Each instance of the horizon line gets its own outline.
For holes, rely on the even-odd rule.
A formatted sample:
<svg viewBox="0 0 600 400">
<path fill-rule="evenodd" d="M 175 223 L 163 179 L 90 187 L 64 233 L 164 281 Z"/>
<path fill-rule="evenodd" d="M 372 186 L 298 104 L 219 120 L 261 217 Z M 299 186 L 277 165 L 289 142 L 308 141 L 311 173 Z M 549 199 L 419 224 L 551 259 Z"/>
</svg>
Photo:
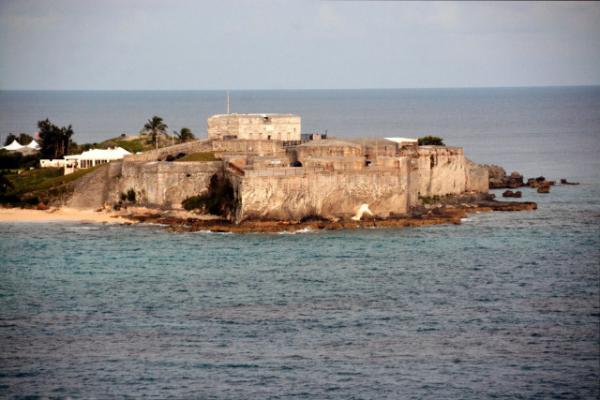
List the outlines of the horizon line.
<svg viewBox="0 0 600 400">
<path fill-rule="evenodd" d="M 434 90 L 457 89 L 501 89 L 524 88 L 564 88 L 587 87 L 599 87 L 600 83 L 592 84 L 574 84 L 564 85 L 560 84 L 540 85 L 520 85 L 498 86 L 440 86 L 436 87 L 428 86 L 419 87 L 415 86 L 401 87 L 367 87 L 345 88 L 271 88 L 267 89 L 261 88 L 231 89 L 232 88 L 208 89 L 88 89 L 21 89 L 7 88 L 9 89 L 0 88 L 0 92 L 88 92 L 92 91 L 97 92 L 115 92 L 120 91 L 125 92 L 196 92 L 200 91 L 213 92 L 236 91 L 240 92 L 247 91 L 341 91 L 364 90 Z"/>
</svg>

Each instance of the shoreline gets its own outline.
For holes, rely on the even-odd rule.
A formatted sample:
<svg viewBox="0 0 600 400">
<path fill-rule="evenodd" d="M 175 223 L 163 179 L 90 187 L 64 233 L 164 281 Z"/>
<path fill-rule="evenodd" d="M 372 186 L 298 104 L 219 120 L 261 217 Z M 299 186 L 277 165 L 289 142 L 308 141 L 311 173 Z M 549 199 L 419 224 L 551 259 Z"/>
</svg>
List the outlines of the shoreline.
<svg viewBox="0 0 600 400">
<path fill-rule="evenodd" d="M 305 231 L 398 228 L 451 224 L 460 225 L 463 219 L 472 214 L 484 212 L 505 212 L 528 211 L 536 210 L 538 205 L 534 202 L 506 202 L 494 200 L 482 200 L 473 202 L 456 205 L 441 205 L 432 207 L 410 216 L 397 216 L 385 218 L 364 218 L 358 221 L 350 219 L 314 219 L 299 221 L 247 220 L 237 224 L 221 219 L 208 218 L 197 215 L 176 215 L 148 210 L 144 213 L 131 213 L 126 216 L 139 223 L 148 223 L 161 225 L 171 232 L 200 232 L 204 231 L 218 233 L 275 233 Z"/>
<path fill-rule="evenodd" d="M 442 205 L 428 208 L 410 216 L 398 216 L 386 218 L 367 218 L 357 221 L 349 219 L 315 219 L 300 221 L 249 220 L 236 224 L 214 216 L 200 215 L 179 211 L 164 211 L 139 207 L 116 212 L 103 210 L 79 209 L 64 207 L 45 210 L 14 208 L 0 208 L 0 223 L 38 223 L 71 222 L 107 224 L 152 224 L 164 226 L 170 232 L 195 232 L 204 231 L 218 233 L 272 233 L 329 230 L 400 228 L 450 224 L 458 225 L 471 214 L 483 212 L 511 212 L 537 210 L 537 204 L 533 202 L 506 202 L 494 200 L 484 200 L 457 205 Z"/>
<path fill-rule="evenodd" d="M 0 224 L 5 223 L 40 223 L 63 222 L 98 223 L 107 224 L 131 224 L 136 222 L 119 214 L 89 209 L 77 209 L 64 207 L 43 210 L 20 208 L 0 208 Z"/>
</svg>

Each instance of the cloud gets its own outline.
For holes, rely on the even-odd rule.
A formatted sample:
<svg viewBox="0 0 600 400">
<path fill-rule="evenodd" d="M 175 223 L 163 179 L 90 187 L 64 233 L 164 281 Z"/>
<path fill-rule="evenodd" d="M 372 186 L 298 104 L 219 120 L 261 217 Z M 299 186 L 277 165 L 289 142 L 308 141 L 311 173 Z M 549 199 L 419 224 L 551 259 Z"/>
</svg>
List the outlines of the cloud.
<svg viewBox="0 0 600 400">
<path fill-rule="evenodd" d="M 67 0 L 46 1 L 38 0 L 2 0 L 0 4 L 0 88 L 57 89 L 192 89 L 237 88 L 382 87 L 515 85 L 600 83 L 600 58 L 597 40 L 600 35 L 600 3 L 525 2 L 362 2 L 248 1 L 199 2 L 188 0 L 101 0 L 94 2 Z"/>
</svg>

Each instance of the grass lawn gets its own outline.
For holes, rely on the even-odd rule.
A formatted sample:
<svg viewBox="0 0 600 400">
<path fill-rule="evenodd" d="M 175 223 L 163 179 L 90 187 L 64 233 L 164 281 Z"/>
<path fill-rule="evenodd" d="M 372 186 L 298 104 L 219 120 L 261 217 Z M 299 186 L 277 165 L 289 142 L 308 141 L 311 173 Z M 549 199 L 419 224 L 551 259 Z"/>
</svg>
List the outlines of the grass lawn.
<svg viewBox="0 0 600 400">
<path fill-rule="evenodd" d="M 195 153 L 189 154 L 181 158 L 176 160 L 176 161 L 183 162 L 189 162 L 191 161 L 200 162 L 216 161 L 220 160 L 216 158 L 214 152 L 197 152 L 199 153 Z"/>
<path fill-rule="evenodd" d="M 71 182 L 86 174 L 91 172 L 102 166 L 102 165 L 87 169 L 81 169 L 69 175 L 62 175 L 62 168 L 43 168 L 25 171 L 20 174 L 7 174 L 6 177 L 11 183 L 15 187 L 6 194 L 12 194 L 16 195 L 45 190 Z"/>
</svg>

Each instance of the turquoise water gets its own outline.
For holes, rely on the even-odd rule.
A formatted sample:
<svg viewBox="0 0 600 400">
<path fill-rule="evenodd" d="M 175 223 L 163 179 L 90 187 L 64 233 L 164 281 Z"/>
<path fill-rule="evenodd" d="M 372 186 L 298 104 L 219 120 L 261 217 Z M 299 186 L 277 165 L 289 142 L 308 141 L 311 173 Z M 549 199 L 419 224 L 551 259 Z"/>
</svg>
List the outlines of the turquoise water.
<svg viewBox="0 0 600 400">
<path fill-rule="evenodd" d="M 88 397 L 227 398 L 597 398 L 599 391 L 599 275 L 600 237 L 597 186 L 587 185 L 578 187 L 555 187 L 550 197 L 528 192 L 525 199 L 539 201 L 540 209 L 534 212 L 480 214 L 469 217 L 463 224 L 410 229 L 236 235 L 203 233 L 171 234 L 156 226 L 135 227 L 82 224 L 0 224 L 1 251 L 0 288 L 0 392 L 4 398 L 21 395 Z"/>
<path fill-rule="evenodd" d="M 457 90 L 453 91 L 372 91 L 244 92 L 238 101 L 262 109 L 278 103 L 280 111 L 299 107 L 306 127 L 328 121 L 330 131 L 380 135 L 397 125 L 406 131 L 441 132 L 450 144 L 466 144 L 467 154 L 478 161 L 492 161 L 527 174 L 582 181 L 580 186 L 555 186 L 547 196 L 525 189 L 524 200 L 538 201 L 539 209 L 533 212 L 476 214 L 468 217 L 462 225 L 286 234 L 253 234 L 169 233 L 159 226 L 115 226 L 84 224 L 0 224 L 0 398 L 112 398 L 116 397 L 181 398 L 327 398 L 331 399 L 464 398 L 598 398 L 600 394 L 600 178 L 600 92 L 597 88 Z M 48 109 L 70 121 L 67 111 L 90 124 L 79 133 L 96 137 L 100 119 L 112 124 L 109 110 L 128 103 L 90 94 L 64 94 L 33 102 L 31 93 L 13 104 L 12 121 L 33 119 L 31 110 Z M 214 101 L 205 93 L 171 93 L 180 110 L 193 110 L 197 101 Z M 144 116 L 165 99 L 163 94 L 146 93 L 139 101 L 126 100 Z M 0 106 L 0 126 L 6 126 L 6 108 Z M 363 120 L 348 110 L 363 110 Z M 0 92 L 0 103 L 9 97 Z"/>
</svg>

